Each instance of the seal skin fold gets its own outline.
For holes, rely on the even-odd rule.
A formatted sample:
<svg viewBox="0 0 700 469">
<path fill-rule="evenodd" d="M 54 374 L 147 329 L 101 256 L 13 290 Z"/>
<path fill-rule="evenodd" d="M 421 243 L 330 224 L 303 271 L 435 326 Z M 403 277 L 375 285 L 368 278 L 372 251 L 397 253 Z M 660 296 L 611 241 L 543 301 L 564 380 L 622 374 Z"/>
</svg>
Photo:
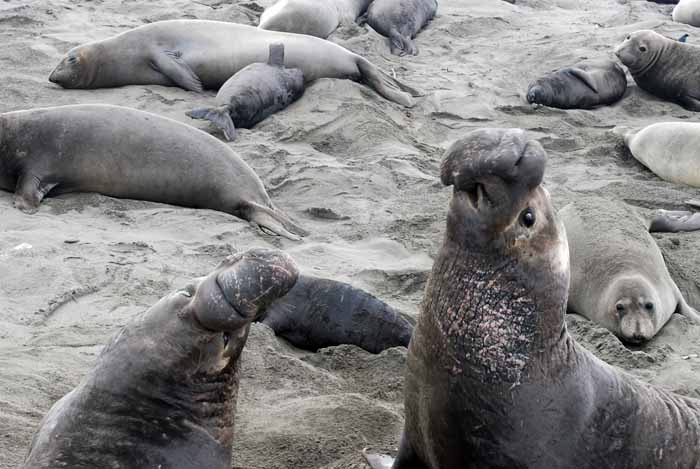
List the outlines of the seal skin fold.
<svg viewBox="0 0 700 469">
<path fill-rule="evenodd" d="M 190 285 L 163 298 L 143 314 L 137 316 L 115 335 L 99 356 L 95 366 L 76 388 L 56 403 L 43 420 L 33 440 L 23 469 L 45 469 L 63 467 L 78 469 L 99 468 L 230 469 L 234 430 L 234 417 L 239 381 L 239 359 L 248 335 L 250 323 L 260 315 L 268 305 L 294 287 L 298 274 L 297 267 L 288 255 L 276 250 L 254 249 L 228 258 L 207 276 L 193 281 Z"/>
<path fill-rule="evenodd" d="M 541 185 L 546 155 L 539 143 L 527 140 L 522 130 L 479 129 L 450 147 L 442 167 L 442 182 L 454 187 L 444 240 L 430 276 L 421 313 L 409 346 L 405 391 L 405 425 L 398 454 L 392 467 L 396 469 L 495 469 L 696 468 L 700 462 L 700 402 L 645 384 L 601 361 L 579 346 L 568 334 L 564 319 L 569 283 L 569 253 L 563 225 L 557 219 L 546 190 Z M 364 452 L 374 469 L 390 467 L 385 458 Z"/>
</svg>

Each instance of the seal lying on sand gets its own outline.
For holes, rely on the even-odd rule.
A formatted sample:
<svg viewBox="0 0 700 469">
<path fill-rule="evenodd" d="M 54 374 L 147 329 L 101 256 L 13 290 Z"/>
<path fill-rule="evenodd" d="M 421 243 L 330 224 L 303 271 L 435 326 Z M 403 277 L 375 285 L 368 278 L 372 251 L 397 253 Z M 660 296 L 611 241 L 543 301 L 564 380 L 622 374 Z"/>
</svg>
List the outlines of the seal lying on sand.
<svg viewBox="0 0 700 469">
<path fill-rule="evenodd" d="M 516 468 L 538 469 L 651 468 L 662 469 L 695 468 L 700 458 L 700 401 L 680 396 L 642 382 L 602 362 L 580 346 L 568 334 L 564 318 L 569 284 L 569 254 L 565 232 L 541 183 L 547 155 L 536 141 L 528 141 L 523 130 L 479 129 L 450 146 L 440 175 L 444 184 L 454 186 L 444 241 L 432 270 L 419 319 L 408 350 L 405 389 L 405 428 L 393 469 Z M 374 469 L 388 468 L 389 459 L 365 453 Z"/>
<path fill-rule="evenodd" d="M 627 81 L 626 74 L 619 65 L 609 59 L 583 61 L 571 67 L 555 70 L 538 79 L 529 86 L 526 99 L 529 103 L 564 109 L 589 109 L 601 105 L 607 105 L 617 102 L 623 97 L 627 87 Z"/>
<path fill-rule="evenodd" d="M 671 39 L 649 30 L 642 30 L 631 33 L 615 50 L 615 54 L 629 70 L 638 86 L 642 89 L 661 98 L 676 102 L 690 111 L 700 112 L 700 59 L 700 47 Z"/>
<path fill-rule="evenodd" d="M 381 71 L 366 59 L 334 43 L 305 35 L 268 31 L 245 25 L 223 22 L 199 20 L 172 20 L 156 22 L 138 27 L 108 39 L 89 43 L 70 50 L 51 74 L 49 80 L 65 88 L 91 89 L 143 84 L 178 86 L 191 91 L 200 91 L 204 88 L 218 89 L 238 71 L 253 63 L 267 61 L 270 43 L 282 43 L 285 48 L 285 67 L 301 69 L 307 82 L 322 78 L 347 78 L 363 82 L 385 98 L 405 106 L 413 106 L 413 100 L 406 90 L 417 93 Z"/>
<path fill-rule="evenodd" d="M 283 109 L 300 97 L 304 91 L 304 79 L 302 70 L 284 68 L 284 45 L 273 43 L 270 47 L 270 54 L 267 64 L 259 63 L 248 65 L 224 83 L 215 98 L 219 107 L 196 109 L 186 113 L 191 118 L 209 120 L 220 128 L 229 142 L 236 138 L 236 127 L 250 128 L 270 115 Z"/>
<path fill-rule="evenodd" d="M 261 321 L 273 329 L 275 334 L 284 338 L 297 347 L 308 350 L 315 351 L 321 348 L 343 344 L 353 344 L 372 353 L 378 353 L 390 347 L 408 346 L 414 326 L 400 313 L 385 303 L 366 292 L 341 282 L 302 275 L 294 287 L 287 295 L 270 305 Z"/>
<path fill-rule="evenodd" d="M 565 226 L 570 250 L 571 268 L 571 280 L 568 302 L 568 311 L 580 314 L 605 327 L 626 342 L 638 343 L 650 340 L 666 323 L 675 311 L 699 323 L 700 314 L 689 306 L 670 275 L 661 252 L 648 230 L 650 225 L 630 207 L 622 203 L 594 197 L 585 197 L 578 200 L 562 209 L 558 214 Z M 700 229 L 700 223 L 696 223 L 696 229 Z"/>
<path fill-rule="evenodd" d="M 41 423 L 23 467 L 27 469 L 53 469 L 59 467 L 78 469 L 99 468 L 226 469 L 231 468 L 231 452 L 234 434 L 234 416 L 239 383 L 239 359 L 247 338 L 250 324 L 272 302 L 293 287 L 299 272 L 290 257 L 281 251 L 257 249 L 229 257 L 207 276 L 195 280 L 188 286 L 163 298 L 148 310 L 131 321 L 111 339 L 98 358 L 95 366 L 77 387 L 54 405 Z"/>
<path fill-rule="evenodd" d="M 680 0 L 674 8 L 672 15 L 673 20 L 677 22 L 683 23 L 697 27 L 700 26 L 700 0 Z"/>
<path fill-rule="evenodd" d="M 369 7 L 365 17 L 360 22 L 366 21 L 376 32 L 390 39 L 390 50 L 392 54 L 403 56 L 404 54 L 417 55 L 418 50 L 413 40 L 421 29 L 435 16 L 437 9 L 437 0 L 374 0 Z"/>
<path fill-rule="evenodd" d="M 305 232 L 274 207 L 261 181 L 252 169 L 225 144 L 206 133 L 185 124 L 149 113 L 123 107 L 104 105 L 73 105 L 0 114 L 0 190 L 15 191 L 15 207 L 30 213 L 35 212 L 45 196 L 76 192 L 95 192 L 114 197 L 138 199 L 196 208 L 207 208 L 232 214 L 285 237 L 296 239 Z"/>
<path fill-rule="evenodd" d="M 337 29 L 339 25 L 352 23 L 365 12 L 372 0 L 278 0 L 275 4 L 265 10 L 260 18 L 259 28 L 269 30 L 310 35 L 325 39 Z"/>
</svg>

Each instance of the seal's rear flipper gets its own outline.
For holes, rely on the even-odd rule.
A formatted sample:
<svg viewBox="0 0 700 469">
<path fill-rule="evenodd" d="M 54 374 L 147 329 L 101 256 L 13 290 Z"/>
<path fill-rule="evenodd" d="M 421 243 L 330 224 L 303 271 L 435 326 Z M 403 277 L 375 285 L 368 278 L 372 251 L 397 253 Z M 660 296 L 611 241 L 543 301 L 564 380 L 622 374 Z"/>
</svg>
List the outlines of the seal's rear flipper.
<svg viewBox="0 0 700 469">
<path fill-rule="evenodd" d="M 293 222 L 278 210 L 262 206 L 254 202 L 247 202 L 247 207 L 241 210 L 241 217 L 277 235 L 285 237 L 291 240 L 299 241 L 303 236 L 307 236 L 308 232 Z"/>
<path fill-rule="evenodd" d="M 273 43 L 275 44 L 270 44 L 269 49 L 269 53 L 268 64 L 274 66 L 280 66 L 280 67 L 284 66 L 284 44 L 280 43 Z"/>
<path fill-rule="evenodd" d="M 684 231 L 684 232 L 700 230 L 700 212 L 682 211 L 675 211 L 659 210 L 650 223 L 649 232 L 675 232 Z"/>
<path fill-rule="evenodd" d="M 683 107 L 688 110 L 696 112 L 700 112 L 700 100 L 692 96 L 687 95 L 678 97 L 678 103 Z"/>
<path fill-rule="evenodd" d="M 225 105 L 217 108 L 200 108 L 187 112 L 186 115 L 191 118 L 196 119 L 208 120 L 218 127 L 224 134 L 228 141 L 234 141 L 236 138 L 236 131 L 235 126 L 230 116 L 229 110 L 229 106 Z"/>
<path fill-rule="evenodd" d="M 688 304 L 680 291 L 676 285 L 677 293 L 678 298 L 679 296 L 676 312 L 684 316 L 697 324 L 700 324 L 700 313 Z"/>
<path fill-rule="evenodd" d="M 357 64 L 361 81 L 365 83 L 386 99 L 402 105 L 406 107 L 414 107 L 414 102 L 411 95 L 416 96 L 423 96 L 419 92 L 403 84 L 397 80 L 382 72 L 373 64 L 363 57 L 357 56 Z"/>
<path fill-rule="evenodd" d="M 155 69 L 160 72 L 179 86 L 187 90 L 197 92 L 203 92 L 203 87 L 199 78 L 189 66 L 181 57 L 181 53 L 176 51 L 163 51 L 156 54 L 152 61 Z"/>
<path fill-rule="evenodd" d="M 367 449 L 363 449 L 363 455 L 367 462 L 372 469 L 392 469 L 395 459 L 387 455 L 370 453 L 367 452 Z"/>
<path fill-rule="evenodd" d="M 396 29 L 392 28 L 390 32 L 389 38 L 390 42 L 390 49 L 392 54 L 402 56 L 406 54 L 414 55 L 418 55 L 418 50 L 415 42 L 408 37 L 400 34 Z"/>
</svg>

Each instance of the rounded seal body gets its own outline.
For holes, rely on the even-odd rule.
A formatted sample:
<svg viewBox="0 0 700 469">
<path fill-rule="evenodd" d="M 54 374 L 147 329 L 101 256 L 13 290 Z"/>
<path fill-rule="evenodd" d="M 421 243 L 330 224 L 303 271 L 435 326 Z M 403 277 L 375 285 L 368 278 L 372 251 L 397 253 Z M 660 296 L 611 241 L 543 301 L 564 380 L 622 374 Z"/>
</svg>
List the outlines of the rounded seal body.
<svg viewBox="0 0 700 469">
<path fill-rule="evenodd" d="M 437 0 L 374 0 L 370 5 L 367 11 L 367 23 L 380 34 L 390 39 L 390 53 L 397 55 L 418 55 L 418 49 L 413 40 L 421 29 L 435 16 L 437 9 Z"/>
<path fill-rule="evenodd" d="M 673 20 L 680 23 L 684 23 L 696 27 L 700 27 L 700 0 L 682 0 L 673 8 L 672 16 Z"/>
</svg>

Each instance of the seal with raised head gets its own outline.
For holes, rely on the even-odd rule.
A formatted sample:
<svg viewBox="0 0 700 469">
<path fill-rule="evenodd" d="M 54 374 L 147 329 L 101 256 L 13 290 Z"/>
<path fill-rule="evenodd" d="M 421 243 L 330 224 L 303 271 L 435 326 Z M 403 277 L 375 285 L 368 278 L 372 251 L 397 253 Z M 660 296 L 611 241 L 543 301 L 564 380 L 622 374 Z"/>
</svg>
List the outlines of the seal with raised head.
<svg viewBox="0 0 700 469">
<path fill-rule="evenodd" d="M 672 17 L 674 21 L 687 24 L 696 27 L 700 26 L 700 0 L 682 0 L 673 8 Z"/>
<path fill-rule="evenodd" d="M 367 292 L 342 282 L 309 276 L 301 275 L 292 290 L 269 307 L 260 321 L 272 328 L 277 336 L 283 337 L 295 346 L 307 350 L 315 351 L 321 348 L 343 344 L 356 345 L 371 353 L 378 353 L 390 347 L 408 346 L 414 326 L 406 316 Z"/>
<path fill-rule="evenodd" d="M 250 128 L 272 114 L 283 109 L 301 97 L 304 91 L 304 81 L 303 72 L 299 69 L 288 69 L 284 67 L 284 44 L 271 44 L 268 63 L 255 63 L 247 66 L 226 81 L 217 93 L 216 100 L 218 107 L 195 109 L 186 113 L 190 118 L 209 120 L 222 130 L 227 140 L 232 141 L 236 139 L 236 127 Z"/>
<path fill-rule="evenodd" d="M 418 48 L 413 40 L 421 29 L 435 16 L 438 7 L 437 0 L 374 0 L 368 8 L 365 17 L 360 21 L 366 21 L 376 31 L 389 39 L 391 54 L 402 56 L 407 54 L 418 55 Z"/>
<path fill-rule="evenodd" d="M 670 275 L 661 252 L 649 231 L 650 223 L 624 203 L 593 197 L 578 199 L 561 210 L 558 214 L 565 226 L 570 250 L 571 270 L 571 280 L 568 302 L 568 310 L 586 317 L 608 329 L 625 342 L 638 343 L 650 340 L 667 323 L 674 311 L 700 323 L 700 314 L 688 304 Z"/>
<path fill-rule="evenodd" d="M 251 324 L 269 304 L 293 287 L 299 272 L 292 259 L 282 251 L 255 249 L 229 257 L 210 274 L 163 298 L 149 309 L 132 320 L 114 336 L 100 354 L 94 367 L 74 390 L 55 403 L 41 423 L 23 467 L 27 469 L 53 469 L 59 467 L 78 469 L 107 468 L 230 469 L 234 434 L 234 416 L 239 383 L 239 361 Z"/>
<path fill-rule="evenodd" d="M 278 0 L 275 4 L 265 10 L 260 18 L 259 28 L 267 30 L 304 34 L 326 39 L 342 24 L 351 24 L 361 15 L 365 12 L 372 0 Z"/>
<path fill-rule="evenodd" d="M 218 89 L 238 71 L 253 63 L 268 61 L 270 43 L 282 43 L 285 48 L 284 66 L 301 69 L 307 82 L 323 78 L 340 78 L 361 81 L 385 98 L 405 106 L 413 106 L 413 100 L 409 91 L 416 96 L 420 94 L 381 71 L 366 59 L 332 42 L 306 35 L 264 30 L 251 26 L 225 22 L 198 20 L 168 20 L 144 25 L 105 40 L 93 42 L 71 49 L 50 75 L 49 80 L 65 88 L 95 89 L 131 85 L 153 85 L 178 86 L 187 90 Z"/>
<path fill-rule="evenodd" d="M 627 80 L 625 72 L 616 62 L 606 59 L 584 61 L 573 66 L 552 71 L 530 84 L 527 94 L 527 101 L 532 104 L 538 104 L 550 107 L 565 109 L 590 109 L 597 106 L 613 104 L 623 97 L 627 88 Z"/>
<path fill-rule="evenodd" d="M 408 349 L 405 388 L 405 426 L 393 469 L 443 469 L 466 468 L 491 469 L 593 469 L 610 466 L 619 469 L 694 469 L 700 460 L 700 401 L 678 395 L 642 382 L 604 363 L 576 343 L 567 330 L 564 318 L 569 284 L 569 255 L 565 231 L 542 184 L 546 155 L 540 144 L 527 138 L 524 131 L 515 129 L 478 129 L 449 147 L 441 172 L 442 183 L 453 187 L 444 241 L 432 269 L 420 316 Z M 391 459 L 364 451 L 374 469 L 390 467 Z"/>
<path fill-rule="evenodd" d="M 615 50 L 615 54 L 629 70 L 634 80 L 640 88 L 658 97 L 675 102 L 691 111 L 700 112 L 700 82 L 697 78 L 700 74 L 700 47 L 668 38 L 651 30 L 641 30 L 630 34 Z"/>
<path fill-rule="evenodd" d="M 229 146 L 208 134 L 188 125 L 146 112 L 112 105 L 71 105 L 48 108 L 41 108 L 0 114 L 0 189 L 15 192 L 15 207 L 29 213 L 36 212 L 44 196 L 76 192 L 95 192 L 114 197 L 144 200 L 188 207 L 210 209 L 229 213 L 277 234 L 293 239 L 306 233 L 273 205 L 259 177 Z"/>
</svg>

